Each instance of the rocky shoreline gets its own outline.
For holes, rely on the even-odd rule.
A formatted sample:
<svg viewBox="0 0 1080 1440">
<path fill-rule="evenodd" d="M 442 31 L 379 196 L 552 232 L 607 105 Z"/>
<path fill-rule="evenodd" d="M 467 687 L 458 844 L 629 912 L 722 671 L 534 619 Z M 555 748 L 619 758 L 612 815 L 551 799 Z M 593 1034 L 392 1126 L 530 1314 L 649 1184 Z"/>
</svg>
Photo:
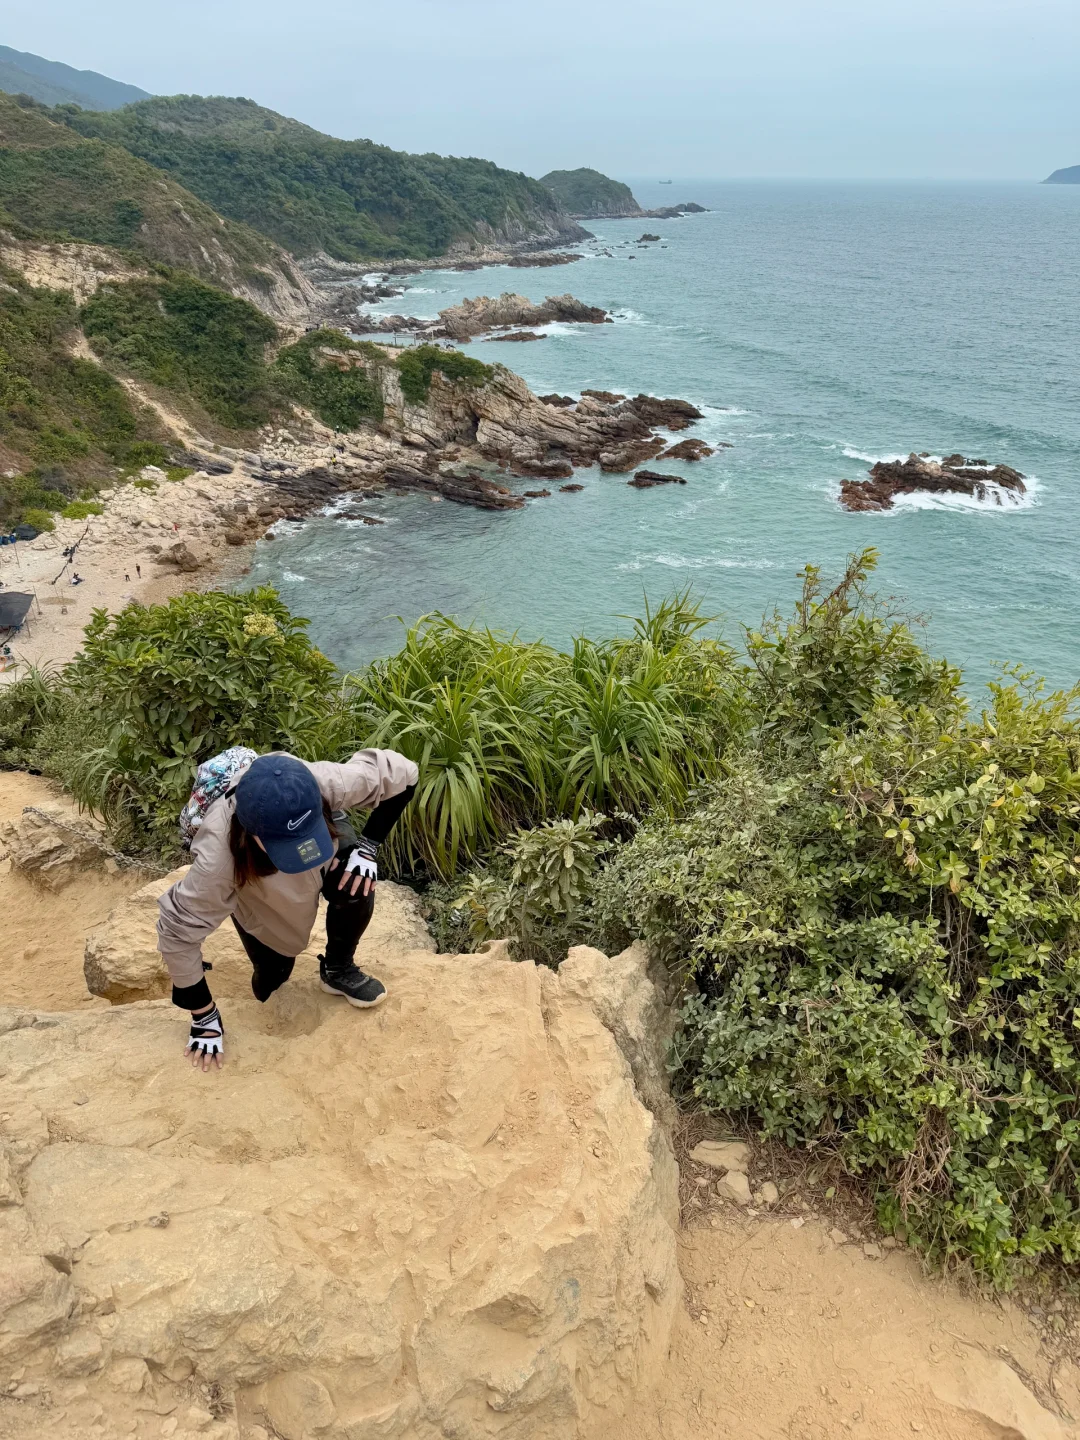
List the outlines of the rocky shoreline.
<svg viewBox="0 0 1080 1440">
<path fill-rule="evenodd" d="M 520 490 L 512 480 L 569 481 L 577 468 L 597 466 L 607 474 L 629 474 L 656 457 L 692 462 L 714 452 L 695 438 L 672 443 L 668 432 L 685 430 L 702 417 L 696 407 L 682 399 L 586 390 L 579 396 L 535 396 L 519 376 L 497 364 L 488 383 L 474 387 L 433 374 L 427 403 L 410 406 L 402 395 L 395 366 L 374 367 L 384 391 L 385 417 L 380 424 L 340 435 L 307 416 L 262 431 L 259 451 L 239 451 L 190 434 L 172 458 L 194 472 L 175 483 L 156 467 L 146 467 L 137 478 L 99 494 L 104 513 L 78 521 L 57 518 L 54 531 L 43 533 L 5 557 L 4 584 L 32 589 L 38 598 L 28 631 L 14 647 L 18 659 L 34 664 L 66 662 L 78 651 L 83 629 L 95 608 L 119 609 L 129 602 L 156 603 L 185 588 L 209 586 L 244 574 L 249 547 L 283 522 L 296 521 L 349 495 L 359 503 L 386 494 L 420 493 L 438 500 L 494 511 L 520 510 L 531 500 L 551 497 L 548 489 Z M 583 487 L 568 483 L 559 490 L 570 494 Z M 369 524 L 378 517 L 358 515 Z"/>
</svg>

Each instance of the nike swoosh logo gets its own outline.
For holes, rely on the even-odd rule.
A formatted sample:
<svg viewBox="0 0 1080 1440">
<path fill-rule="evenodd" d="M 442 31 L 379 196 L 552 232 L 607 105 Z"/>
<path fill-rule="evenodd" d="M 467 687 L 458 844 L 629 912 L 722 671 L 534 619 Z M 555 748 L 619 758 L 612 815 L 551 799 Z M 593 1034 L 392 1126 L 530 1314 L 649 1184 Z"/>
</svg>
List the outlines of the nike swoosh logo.
<svg viewBox="0 0 1080 1440">
<path fill-rule="evenodd" d="M 296 820 L 287 822 L 287 828 L 290 832 L 295 830 L 311 815 L 312 811 L 310 809 Z"/>
</svg>

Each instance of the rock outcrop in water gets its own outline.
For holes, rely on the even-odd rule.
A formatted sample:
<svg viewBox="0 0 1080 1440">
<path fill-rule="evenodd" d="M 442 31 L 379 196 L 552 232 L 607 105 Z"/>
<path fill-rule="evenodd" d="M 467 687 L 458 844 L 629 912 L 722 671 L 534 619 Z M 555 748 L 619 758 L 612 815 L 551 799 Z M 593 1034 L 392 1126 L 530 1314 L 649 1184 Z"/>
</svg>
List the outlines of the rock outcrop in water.
<svg viewBox="0 0 1080 1440">
<path fill-rule="evenodd" d="M 461 304 L 441 310 L 439 318 L 442 331 L 453 340 L 461 342 L 495 329 L 512 328 L 530 328 L 558 321 L 589 324 L 610 323 L 610 316 L 601 308 L 588 305 L 569 294 L 551 297 L 538 304 L 518 294 L 507 292 L 496 298 L 484 296 L 464 300 Z"/>
<path fill-rule="evenodd" d="M 869 470 L 869 478 L 862 481 L 842 480 L 840 498 L 842 506 L 851 511 L 882 511 L 892 508 L 896 497 L 902 494 L 959 494 L 971 496 L 978 500 L 1001 504 L 1004 496 L 1020 496 L 1026 493 L 1024 478 L 1018 471 L 1002 464 L 992 465 L 985 461 L 967 459 L 961 454 L 950 455 L 939 462 L 924 454 L 911 453 L 906 460 L 879 461 Z"/>
<path fill-rule="evenodd" d="M 272 1435 L 292 1440 L 576 1439 L 622 1414 L 663 1363 L 681 1290 L 676 1263 L 677 1173 L 664 1128 L 663 1009 L 639 947 L 613 958 L 580 946 L 557 972 L 488 955 L 436 956 L 409 891 L 384 884 L 364 951 L 390 988 L 380 1011 L 361 1014 L 319 991 L 314 951 L 301 955 L 291 982 L 262 1007 L 248 993 L 249 966 L 231 929 L 207 942 L 233 1043 L 224 1076 L 194 1074 L 176 1054 L 177 1014 L 167 1000 L 50 1015 L 0 1008 L 0 1388 L 33 1401 L 40 1440 L 82 1435 L 153 1433 L 215 1440 Z M 157 995 L 166 981 L 153 958 L 154 907 L 137 901 L 117 910 L 96 937 L 98 989 L 132 998 Z"/>
</svg>

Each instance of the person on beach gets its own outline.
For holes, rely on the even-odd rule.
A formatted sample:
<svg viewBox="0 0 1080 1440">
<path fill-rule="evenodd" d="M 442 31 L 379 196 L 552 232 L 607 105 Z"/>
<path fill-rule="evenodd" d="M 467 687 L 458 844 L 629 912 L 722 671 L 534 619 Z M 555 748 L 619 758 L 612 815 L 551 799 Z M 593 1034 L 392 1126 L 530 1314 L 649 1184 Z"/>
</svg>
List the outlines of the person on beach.
<svg viewBox="0 0 1080 1440">
<path fill-rule="evenodd" d="M 203 971 L 202 942 L 230 917 L 253 967 L 251 986 L 256 999 L 264 1003 L 291 975 L 296 957 L 307 946 L 318 912 L 320 893 L 328 900 L 325 953 L 319 956 L 321 989 L 363 1009 L 378 1005 L 387 994 L 381 981 L 358 968 L 353 957 L 374 910 L 378 850 L 412 798 L 418 778 L 417 765 L 395 751 L 370 749 L 358 752 L 343 764 L 303 761 L 281 752 L 256 757 L 224 794 L 210 803 L 191 842 L 191 869 L 158 899 L 158 947 L 172 977 L 172 1003 L 192 1014 L 185 1054 L 205 1071 L 222 1064 L 224 1026 Z M 372 811 L 358 838 L 343 813 L 353 807 Z"/>
</svg>

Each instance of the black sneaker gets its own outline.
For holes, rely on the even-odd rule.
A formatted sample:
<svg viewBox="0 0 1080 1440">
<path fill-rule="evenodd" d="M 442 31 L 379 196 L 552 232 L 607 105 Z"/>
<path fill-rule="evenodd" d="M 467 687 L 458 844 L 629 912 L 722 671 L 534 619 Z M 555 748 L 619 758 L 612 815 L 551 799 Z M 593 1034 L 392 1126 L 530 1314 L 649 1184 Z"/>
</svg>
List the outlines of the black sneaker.
<svg viewBox="0 0 1080 1440">
<path fill-rule="evenodd" d="M 366 974 L 353 964 L 342 970 L 329 971 L 325 956 L 319 956 L 321 987 L 325 992 L 345 997 L 350 1004 L 359 1008 L 371 1008 L 381 1003 L 386 994 L 386 989 L 380 980 Z"/>
</svg>

